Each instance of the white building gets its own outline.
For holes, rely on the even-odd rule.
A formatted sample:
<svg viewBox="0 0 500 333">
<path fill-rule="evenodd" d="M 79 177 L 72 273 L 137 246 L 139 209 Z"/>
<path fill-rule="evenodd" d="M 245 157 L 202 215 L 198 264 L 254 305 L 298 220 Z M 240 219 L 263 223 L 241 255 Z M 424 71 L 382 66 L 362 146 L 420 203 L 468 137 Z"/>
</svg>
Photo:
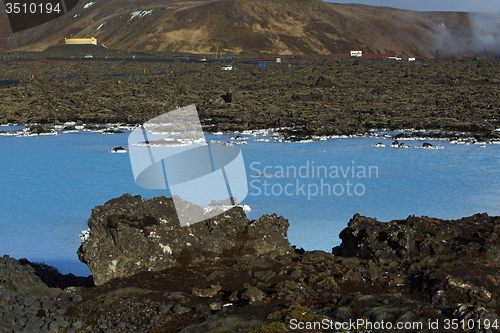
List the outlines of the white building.
<svg viewBox="0 0 500 333">
<path fill-rule="evenodd" d="M 350 56 L 355 57 L 361 57 L 362 55 L 362 51 L 360 50 L 351 50 L 350 52 Z"/>
</svg>

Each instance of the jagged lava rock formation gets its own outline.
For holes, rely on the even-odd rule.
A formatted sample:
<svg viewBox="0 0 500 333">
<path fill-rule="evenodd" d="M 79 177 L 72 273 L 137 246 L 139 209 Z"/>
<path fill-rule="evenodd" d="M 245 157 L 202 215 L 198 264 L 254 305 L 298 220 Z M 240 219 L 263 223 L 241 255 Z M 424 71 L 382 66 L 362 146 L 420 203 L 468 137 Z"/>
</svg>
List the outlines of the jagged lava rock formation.
<svg viewBox="0 0 500 333">
<path fill-rule="evenodd" d="M 500 218 L 479 214 L 452 221 L 413 216 L 385 223 L 355 214 L 341 234 L 342 244 L 333 249 L 333 254 L 320 251 L 292 251 L 286 237 L 288 223 L 285 219 L 266 215 L 255 221 L 248 221 L 240 208 L 234 208 L 204 222 L 181 228 L 178 224 L 171 198 L 160 197 L 149 200 L 125 195 L 95 208 L 89 221 L 91 232 L 79 250 L 80 256 L 90 267 L 99 286 L 92 286 L 91 280 L 62 275 L 52 268 L 6 257 L 0 259 L 0 332 L 112 332 L 176 332 L 250 332 L 254 333 L 296 331 L 291 320 L 334 323 L 364 322 L 356 331 L 391 332 L 497 332 L 500 325 L 500 277 Z M 413 329 L 397 329 L 397 323 L 409 324 Z M 386 323 L 386 329 L 368 329 L 372 326 Z M 162 250 L 168 245 L 172 253 Z M 314 329 L 306 332 L 331 331 Z M 452 330 L 453 322 L 460 326 Z M 161 261 L 166 269 L 160 270 Z"/>
<path fill-rule="evenodd" d="M 388 223 L 379 222 L 375 219 L 363 217 L 357 214 L 350 220 L 348 227 L 341 232 L 340 237 L 342 241 L 341 245 L 333 248 L 333 255 L 341 257 L 352 257 L 373 262 L 378 269 L 373 272 L 382 278 L 391 268 L 401 272 L 385 282 L 386 284 L 407 285 L 411 288 L 407 291 L 415 297 L 417 290 L 424 293 L 434 306 L 458 306 L 465 304 L 478 308 L 496 309 L 492 313 L 497 316 L 498 306 L 495 295 L 499 293 L 500 246 L 499 242 L 500 230 L 500 218 L 488 216 L 484 213 L 451 221 L 432 218 L 411 216 L 404 220 L 395 220 Z M 384 284 L 383 280 L 379 279 L 378 283 Z"/>
<path fill-rule="evenodd" d="M 481 253 L 488 259 L 493 259 L 496 264 L 500 263 L 498 256 L 500 252 L 500 248 L 497 243 L 500 233 L 500 225 L 497 218 L 491 217 L 484 213 L 458 220 L 448 221 L 434 218 L 409 216 L 406 220 L 395 220 L 388 223 L 380 222 L 375 219 L 364 217 L 357 214 L 350 220 L 347 227 L 339 234 L 342 241 L 341 245 L 333 249 L 333 253 L 338 256 L 351 257 L 356 257 L 363 259 L 382 261 L 389 259 L 415 259 L 447 254 L 455 256 L 466 253 L 470 255 Z M 481 228 L 477 227 L 481 221 Z"/>
<path fill-rule="evenodd" d="M 271 256 L 284 255 L 293 251 L 287 238 L 288 221 L 282 217 L 265 215 L 254 221 L 248 220 L 242 208 L 236 207 L 212 218 L 186 227 L 180 226 L 172 198 L 158 197 L 149 200 L 127 194 L 94 208 L 88 223 L 90 230 L 89 236 L 82 243 L 77 252 L 80 260 L 88 266 L 97 285 L 103 284 L 113 278 L 126 277 L 142 271 L 158 271 L 179 265 L 187 261 L 196 263 L 225 254 L 238 253 L 252 253 L 256 255 L 266 254 Z M 203 214 L 202 208 L 186 202 L 186 209 L 197 209 Z"/>
</svg>

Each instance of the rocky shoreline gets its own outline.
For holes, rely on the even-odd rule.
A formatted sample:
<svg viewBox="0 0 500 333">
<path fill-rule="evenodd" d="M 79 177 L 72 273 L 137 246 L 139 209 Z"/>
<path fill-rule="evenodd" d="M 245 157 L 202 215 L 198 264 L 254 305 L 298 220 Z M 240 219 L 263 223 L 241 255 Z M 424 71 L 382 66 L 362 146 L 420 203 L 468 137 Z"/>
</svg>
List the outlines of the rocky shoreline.
<svg viewBox="0 0 500 333">
<path fill-rule="evenodd" d="M 236 207 L 220 215 L 189 227 L 176 226 L 176 218 L 170 198 L 160 197 L 149 200 L 125 195 L 95 208 L 89 221 L 89 229 L 78 252 L 80 259 L 88 264 L 94 278 L 81 278 L 60 274 L 52 267 L 6 257 L 0 258 L 0 332 L 286 332 L 335 332 L 335 324 L 362 322 L 364 326 L 355 327 L 360 331 L 369 330 L 370 325 L 386 325 L 370 330 L 374 332 L 446 332 L 446 323 L 458 323 L 466 328 L 454 331 L 496 332 L 499 324 L 500 270 L 500 218 L 481 214 L 452 221 L 413 216 L 385 223 L 355 214 L 341 234 L 342 243 L 330 253 L 322 251 L 305 251 L 293 248 L 286 239 L 287 219 L 273 215 L 265 215 L 258 220 L 248 221 L 241 207 Z M 396 323 L 412 324 L 414 329 L 396 329 Z"/>
<path fill-rule="evenodd" d="M 18 84 L 1 88 L 0 123 L 39 124 L 61 125 L 73 121 L 77 126 L 113 123 L 134 126 L 178 107 L 196 104 L 205 132 L 241 133 L 245 131 L 275 129 L 286 140 L 297 141 L 329 136 L 365 135 L 371 130 L 413 129 L 412 138 L 429 131 L 431 137 L 452 139 L 471 138 L 480 141 L 500 140 L 500 105 L 497 98 L 500 79 L 500 63 L 478 58 L 472 61 L 419 60 L 414 62 L 407 62 L 384 59 L 357 60 L 350 58 L 318 57 L 295 59 L 281 64 L 267 63 L 265 67 L 244 63 L 233 63 L 234 71 L 220 71 L 220 63 L 150 62 L 128 60 L 33 63 L 1 63 L 0 68 L 5 77 L 19 80 Z M 245 58 L 239 55 L 237 61 Z"/>
<path fill-rule="evenodd" d="M 256 141 L 271 142 L 299 142 L 306 143 L 323 141 L 333 139 L 360 138 L 376 138 L 384 140 L 394 140 L 390 147 L 408 148 L 441 149 L 441 147 L 426 141 L 442 141 L 454 144 L 463 144 L 467 145 L 474 144 L 484 146 L 488 144 L 500 144 L 500 129 L 485 133 L 434 131 L 417 131 L 413 129 L 389 131 L 385 129 L 379 131 L 371 130 L 364 134 L 318 136 L 301 133 L 288 129 L 266 129 L 264 130 L 248 130 L 241 132 L 216 132 L 215 135 L 232 135 L 225 142 L 216 140 L 211 141 L 228 145 L 248 143 L 248 139 L 252 138 Z M 136 128 L 136 125 L 112 124 L 87 124 L 77 125 L 73 121 L 61 125 L 45 124 L 25 124 L 19 125 L 9 124 L 5 126 L 24 126 L 24 129 L 10 130 L 0 130 L 0 136 L 14 136 L 19 137 L 45 135 L 54 135 L 84 131 L 102 134 L 120 134 L 127 133 Z M 157 140 L 159 141 L 148 143 L 152 146 L 170 144 L 187 144 L 174 141 Z M 425 141 L 421 146 L 409 146 L 398 140 L 413 141 Z M 385 147 L 385 143 L 377 142 L 371 146 L 378 147 Z M 118 152 L 127 152 L 122 146 L 116 148 L 123 148 Z M 117 152 L 113 150 L 109 152 Z"/>
</svg>

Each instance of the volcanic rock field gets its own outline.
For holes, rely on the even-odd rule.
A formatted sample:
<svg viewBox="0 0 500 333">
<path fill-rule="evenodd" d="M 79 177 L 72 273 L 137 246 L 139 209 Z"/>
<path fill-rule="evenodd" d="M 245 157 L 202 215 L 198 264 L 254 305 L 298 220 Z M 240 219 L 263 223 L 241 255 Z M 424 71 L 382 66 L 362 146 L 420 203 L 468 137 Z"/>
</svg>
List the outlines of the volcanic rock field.
<svg viewBox="0 0 500 333">
<path fill-rule="evenodd" d="M 139 124 L 178 107 L 196 104 L 205 132 L 230 132 L 254 129 L 283 129 L 284 134 L 302 138 L 314 135 L 340 135 L 363 134 L 372 129 L 410 129 L 443 132 L 468 133 L 479 138 L 487 139 L 498 138 L 494 130 L 500 127 L 500 63 L 481 58 L 462 60 L 418 60 L 414 62 L 385 59 L 322 56 L 285 60 L 280 64 L 268 61 L 264 68 L 255 63 L 232 62 L 233 71 L 220 71 L 223 62 L 145 61 L 141 59 L 173 59 L 171 54 L 136 54 L 106 52 L 101 58 L 84 61 L 67 57 L 64 62 L 40 62 L 0 63 L 2 80 L 19 80 L 18 84 L 0 88 L 0 123 L 24 123 L 59 124 L 67 122 L 82 124 L 122 123 Z M 235 56 L 233 60 L 255 59 L 260 56 Z M 189 60 L 206 57 L 202 55 L 187 55 Z"/>
</svg>

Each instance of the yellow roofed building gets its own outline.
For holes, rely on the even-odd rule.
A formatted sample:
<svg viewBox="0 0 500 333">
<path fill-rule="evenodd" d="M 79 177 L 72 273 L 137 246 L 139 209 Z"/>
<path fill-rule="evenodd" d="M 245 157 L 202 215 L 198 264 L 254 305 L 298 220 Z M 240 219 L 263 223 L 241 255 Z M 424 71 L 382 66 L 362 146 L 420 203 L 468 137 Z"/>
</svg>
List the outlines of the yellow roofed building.
<svg viewBox="0 0 500 333">
<path fill-rule="evenodd" d="M 91 38 L 79 38 L 65 39 L 65 45 L 97 45 L 97 39 L 93 37 Z"/>
</svg>

